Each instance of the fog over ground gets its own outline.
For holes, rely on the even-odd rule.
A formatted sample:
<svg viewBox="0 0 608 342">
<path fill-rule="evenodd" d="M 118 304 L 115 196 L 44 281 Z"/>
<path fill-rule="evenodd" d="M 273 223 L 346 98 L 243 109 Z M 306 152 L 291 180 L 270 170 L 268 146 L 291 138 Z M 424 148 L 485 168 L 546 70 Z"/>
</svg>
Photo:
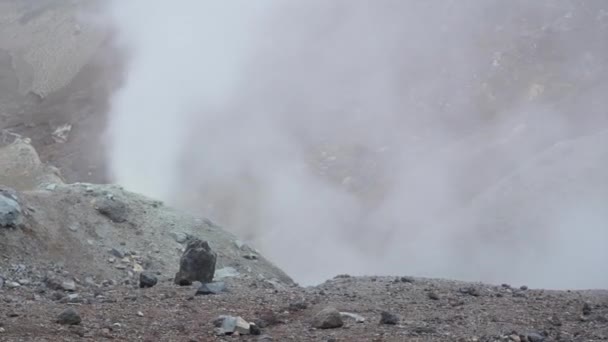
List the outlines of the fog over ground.
<svg viewBox="0 0 608 342">
<path fill-rule="evenodd" d="M 160 198 L 171 204 L 209 216 L 236 233 L 304 285 L 314 284 L 340 273 L 411 275 L 518 284 L 550 288 L 591 288 L 608 286 L 608 251 L 608 147 L 606 115 L 608 6 L 602 1 L 514 1 L 320 0 L 290 1 L 135 0 L 109 2 L 107 15 L 128 58 L 122 87 L 113 95 L 108 132 L 110 169 L 115 181 L 132 190 Z"/>
</svg>

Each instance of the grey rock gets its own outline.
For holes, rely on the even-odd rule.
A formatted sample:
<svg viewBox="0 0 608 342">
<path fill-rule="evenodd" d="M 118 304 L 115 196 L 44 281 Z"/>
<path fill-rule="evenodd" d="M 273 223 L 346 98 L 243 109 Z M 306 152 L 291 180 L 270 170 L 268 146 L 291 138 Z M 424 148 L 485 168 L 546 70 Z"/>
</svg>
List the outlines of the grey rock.
<svg viewBox="0 0 608 342">
<path fill-rule="evenodd" d="M 1 276 L 0 279 L 0 290 L 4 285 L 4 280 Z"/>
<path fill-rule="evenodd" d="M 113 198 L 104 197 L 96 204 L 96 208 L 99 213 L 107 217 L 115 223 L 119 223 L 126 222 L 129 214 L 129 210 L 126 204 L 120 200 Z"/>
<path fill-rule="evenodd" d="M 199 281 L 202 283 L 208 283 L 212 282 L 215 271 L 217 256 L 217 254 L 210 249 L 208 242 L 197 239 L 193 239 L 188 242 L 187 247 L 180 260 L 180 268 L 175 277 L 174 282 L 180 286 L 191 285 L 193 281 Z"/>
<path fill-rule="evenodd" d="M 542 335 L 537 333 L 528 333 L 527 335 L 526 333 L 527 340 L 530 342 L 541 342 L 545 341 L 546 337 Z"/>
<path fill-rule="evenodd" d="M 365 322 L 365 318 L 362 316 L 354 313 L 344 312 L 340 312 L 341 316 L 344 317 L 348 318 L 353 319 L 358 323 L 363 323 Z"/>
<path fill-rule="evenodd" d="M 112 248 L 110 252 L 112 255 L 116 257 L 121 259 L 125 257 L 125 253 L 115 248 Z"/>
<path fill-rule="evenodd" d="M 65 281 L 61 284 L 61 288 L 65 291 L 75 291 L 76 289 L 76 285 L 74 281 Z"/>
<path fill-rule="evenodd" d="M 472 296 L 477 297 L 481 296 L 481 292 L 478 288 L 471 286 L 470 287 L 466 287 L 459 289 L 459 292 L 463 294 L 471 295 Z"/>
<path fill-rule="evenodd" d="M 157 277 L 154 275 L 148 272 L 141 272 L 139 281 L 140 280 L 139 284 L 140 288 L 150 288 L 156 285 L 158 281 Z"/>
<path fill-rule="evenodd" d="M 189 236 L 188 234 L 180 232 L 171 232 L 170 234 L 177 243 L 184 243 L 188 240 Z"/>
<path fill-rule="evenodd" d="M 380 324 L 394 325 L 398 324 L 400 319 L 399 318 L 398 316 L 392 313 L 385 311 L 384 310 L 381 314 Z"/>
<path fill-rule="evenodd" d="M 81 319 L 80 315 L 73 309 L 71 308 L 64 311 L 59 315 L 57 320 L 56 322 L 63 325 L 77 325 L 81 323 Z"/>
<path fill-rule="evenodd" d="M 222 318 L 221 331 L 225 334 L 229 334 L 227 335 L 233 334 L 236 330 L 237 321 L 236 317 L 228 316 L 224 316 L 226 317 L 220 317 Z"/>
<path fill-rule="evenodd" d="M 0 189 L 0 227 L 11 228 L 18 227 L 22 222 L 22 212 L 21 207 L 17 200 L 11 196 Z"/>
<path fill-rule="evenodd" d="M 9 281 L 4 284 L 8 287 L 6 288 L 8 288 L 12 289 L 17 288 L 21 286 L 18 282 Z"/>
<path fill-rule="evenodd" d="M 28 279 L 20 279 L 19 278 L 18 283 L 23 286 L 30 285 L 31 283 L 32 282 Z"/>
<path fill-rule="evenodd" d="M 432 291 L 431 290 L 428 294 L 428 298 L 432 300 L 439 300 L 440 298 L 440 297 L 436 292 Z"/>
<path fill-rule="evenodd" d="M 415 281 L 416 280 L 412 277 L 406 276 L 400 278 L 400 281 L 404 283 L 414 283 Z"/>
<path fill-rule="evenodd" d="M 261 335 L 258 339 L 258 341 L 263 342 L 273 341 L 273 338 L 271 336 L 267 335 Z"/>
<path fill-rule="evenodd" d="M 219 294 L 226 291 L 226 284 L 223 282 L 214 282 L 210 283 L 205 283 L 200 285 L 195 294 L 196 295 L 202 295 Z"/>
<path fill-rule="evenodd" d="M 342 327 L 344 323 L 341 316 L 339 311 L 332 307 L 327 307 L 315 315 L 313 319 L 313 327 L 320 329 L 330 329 Z"/>
</svg>

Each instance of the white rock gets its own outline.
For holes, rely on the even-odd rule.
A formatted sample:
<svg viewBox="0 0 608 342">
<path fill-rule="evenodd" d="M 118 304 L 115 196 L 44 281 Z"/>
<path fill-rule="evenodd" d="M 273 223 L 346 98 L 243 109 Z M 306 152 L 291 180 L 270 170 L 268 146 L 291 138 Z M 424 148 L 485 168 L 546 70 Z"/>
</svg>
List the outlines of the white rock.
<svg viewBox="0 0 608 342">
<path fill-rule="evenodd" d="M 144 316 L 143 312 L 139 311 L 138 310 L 137 315 L 140 317 L 144 317 Z"/>
<path fill-rule="evenodd" d="M 61 286 L 63 290 L 68 291 L 75 291 L 76 289 L 76 285 L 74 281 L 64 281 Z"/>
<path fill-rule="evenodd" d="M 19 283 L 10 281 L 8 282 L 6 282 L 5 285 L 9 288 L 17 288 L 21 286 Z"/>
<path fill-rule="evenodd" d="M 237 277 L 240 275 L 238 271 L 235 268 L 231 267 L 225 267 L 215 271 L 214 278 L 215 280 L 219 280 L 224 278 L 233 277 Z"/>
<path fill-rule="evenodd" d="M 236 320 L 236 325 L 235 332 L 236 332 L 242 335 L 248 335 L 250 332 L 250 324 L 242 318 L 241 317 L 237 317 Z"/>
<path fill-rule="evenodd" d="M 340 312 L 341 317 L 345 317 L 353 319 L 358 323 L 363 323 L 365 322 L 365 318 L 362 316 L 357 314 L 346 312 Z"/>
</svg>

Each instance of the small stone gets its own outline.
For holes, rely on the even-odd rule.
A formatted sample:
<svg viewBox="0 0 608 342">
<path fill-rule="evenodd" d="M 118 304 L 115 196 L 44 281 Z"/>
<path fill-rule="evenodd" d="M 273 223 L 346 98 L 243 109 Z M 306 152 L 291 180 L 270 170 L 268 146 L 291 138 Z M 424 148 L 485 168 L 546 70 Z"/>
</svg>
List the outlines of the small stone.
<svg viewBox="0 0 608 342">
<path fill-rule="evenodd" d="M 591 314 L 592 313 L 592 309 L 589 303 L 585 302 L 583 306 L 582 311 L 583 315 L 587 316 Z"/>
<path fill-rule="evenodd" d="M 404 283 L 414 283 L 415 281 L 416 280 L 412 277 L 406 276 L 404 276 L 400 278 L 400 281 Z"/>
<path fill-rule="evenodd" d="M 171 232 L 170 235 L 177 243 L 185 243 L 188 239 L 189 238 L 188 234 L 187 234 L 180 232 Z"/>
<path fill-rule="evenodd" d="M 68 226 L 68 229 L 73 232 L 76 232 L 78 230 L 78 226 L 76 225 L 72 225 Z"/>
<path fill-rule="evenodd" d="M 258 339 L 258 341 L 263 342 L 273 341 L 273 338 L 271 336 L 267 335 L 261 335 Z"/>
<path fill-rule="evenodd" d="M 252 323 L 250 323 L 250 334 L 253 335 L 258 336 L 256 335 L 261 335 L 261 330 L 256 324 Z"/>
<path fill-rule="evenodd" d="M 543 342 L 545 339 L 546 338 L 542 335 L 537 333 L 528 333 L 526 336 L 528 341 L 531 342 Z"/>
<path fill-rule="evenodd" d="M 75 291 L 76 289 L 76 285 L 74 281 L 64 281 L 61 286 L 61 288 L 65 291 Z"/>
<path fill-rule="evenodd" d="M 516 334 L 513 334 L 509 336 L 509 339 L 514 342 L 521 342 L 521 340 L 520 336 Z"/>
<path fill-rule="evenodd" d="M 156 285 L 158 281 L 157 277 L 154 275 L 148 272 L 144 272 L 140 274 L 140 282 L 139 284 L 140 288 L 150 288 Z"/>
<path fill-rule="evenodd" d="M 59 316 L 57 320 L 57 323 L 64 325 L 77 325 L 81 323 L 81 318 L 77 312 L 73 309 L 70 308 L 62 312 Z"/>
<path fill-rule="evenodd" d="M 528 286 L 524 285 L 520 287 L 520 290 L 524 291 L 528 290 Z"/>
<path fill-rule="evenodd" d="M 21 285 L 25 286 L 30 284 L 32 282 L 28 279 L 20 279 L 19 278 L 18 283 Z"/>
<path fill-rule="evenodd" d="M 137 312 L 137 316 L 141 317 L 145 317 L 144 316 L 143 312 L 139 311 Z"/>
<path fill-rule="evenodd" d="M 133 271 L 137 273 L 141 273 L 145 271 L 144 270 L 143 266 L 138 263 L 135 263 L 133 266 Z"/>
<path fill-rule="evenodd" d="M 289 303 L 289 311 L 294 312 L 300 311 L 304 310 L 308 308 L 308 306 L 306 302 L 300 301 L 300 302 Z"/>
<path fill-rule="evenodd" d="M 396 315 L 386 311 L 383 311 L 381 314 L 380 324 L 395 325 L 399 323 L 399 317 Z"/>
<path fill-rule="evenodd" d="M 248 254 L 242 255 L 244 256 L 242 257 L 248 260 L 256 260 L 258 259 L 257 255 L 256 255 L 252 253 Z"/>
<path fill-rule="evenodd" d="M 205 283 L 200 285 L 195 294 L 196 295 L 202 295 L 219 294 L 226 291 L 226 284 L 223 282 L 214 282 L 210 283 Z"/>
<path fill-rule="evenodd" d="M 111 254 L 117 258 L 121 259 L 125 257 L 125 254 L 121 251 L 115 248 L 112 248 L 110 251 Z"/>
<path fill-rule="evenodd" d="M 439 300 L 440 298 L 440 297 L 436 292 L 432 291 L 431 290 L 428 294 L 428 298 L 432 300 Z"/>
<path fill-rule="evenodd" d="M 56 190 L 57 186 L 57 184 L 51 183 L 53 184 L 48 184 L 45 189 L 48 191 L 52 191 Z"/>
<path fill-rule="evenodd" d="M 4 333 L 6 330 L 4 328 L 0 327 L 0 333 Z"/>
<path fill-rule="evenodd" d="M 112 257 L 111 256 L 108 260 L 109 263 L 114 263 L 116 260 L 116 258 Z"/>
<path fill-rule="evenodd" d="M 471 286 L 469 287 L 467 287 L 459 289 L 459 292 L 463 294 L 471 295 L 472 296 L 477 297 L 481 296 L 481 293 L 479 289 L 475 287 Z"/>
<path fill-rule="evenodd" d="M 320 329 L 330 329 L 342 327 L 344 323 L 343 322 L 339 311 L 332 307 L 327 307 L 315 315 L 313 319 L 313 327 Z"/>
<path fill-rule="evenodd" d="M 18 282 L 8 281 L 10 282 L 6 282 L 6 284 L 7 288 L 8 288 L 12 289 L 17 288 L 21 286 Z"/>
</svg>

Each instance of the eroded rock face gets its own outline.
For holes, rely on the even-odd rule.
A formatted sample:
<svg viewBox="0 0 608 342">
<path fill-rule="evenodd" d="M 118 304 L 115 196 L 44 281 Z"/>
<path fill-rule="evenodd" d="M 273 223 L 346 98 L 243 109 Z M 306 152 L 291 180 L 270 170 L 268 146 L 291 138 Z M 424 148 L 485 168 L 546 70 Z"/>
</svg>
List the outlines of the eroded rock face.
<svg viewBox="0 0 608 342">
<path fill-rule="evenodd" d="M 180 268 L 175 277 L 175 283 L 179 285 L 189 285 L 196 281 L 203 283 L 210 283 L 213 279 L 217 258 L 217 254 L 212 251 L 207 241 L 203 241 L 199 239 L 194 239 L 189 242 L 187 247 L 180 260 Z"/>
</svg>

